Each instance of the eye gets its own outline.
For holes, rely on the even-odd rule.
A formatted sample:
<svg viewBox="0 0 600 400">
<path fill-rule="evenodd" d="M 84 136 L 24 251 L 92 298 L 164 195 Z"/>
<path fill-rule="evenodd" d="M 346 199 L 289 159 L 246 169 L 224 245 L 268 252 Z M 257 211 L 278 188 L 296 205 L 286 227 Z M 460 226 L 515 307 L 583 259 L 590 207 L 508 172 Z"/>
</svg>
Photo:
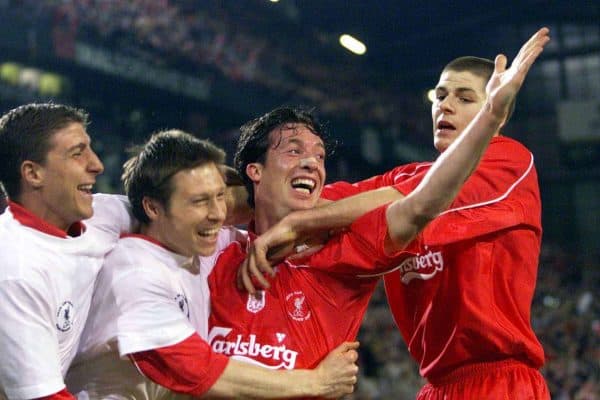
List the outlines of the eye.
<svg viewBox="0 0 600 400">
<path fill-rule="evenodd" d="M 197 198 L 199 199 L 194 199 L 193 202 L 194 205 L 201 206 L 206 205 L 208 203 L 208 199 L 206 198 Z"/>
<path fill-rule="evenodd" d="M 439 101 L 443 100 L 447 97 L 446 96 L 445 94 L 438 94 L 437 96 L 436 94 L 436 99 Z"/>
<path fill-rule="evenodd" d="M 470 98 L 464 97 L 460 97 L 460 101 L 467 103 L 473 103 L 471 102 L 475 101 Z"/>
</svg>

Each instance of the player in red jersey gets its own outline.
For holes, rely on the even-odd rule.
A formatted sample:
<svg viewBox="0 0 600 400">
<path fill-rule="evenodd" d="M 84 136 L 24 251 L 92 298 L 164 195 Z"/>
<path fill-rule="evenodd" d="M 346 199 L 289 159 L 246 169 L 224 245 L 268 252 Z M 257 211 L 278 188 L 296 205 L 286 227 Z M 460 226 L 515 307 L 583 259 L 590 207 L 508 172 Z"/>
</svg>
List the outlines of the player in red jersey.
<svg viewBox="0 0 600 400">
<path fill-rule="evenodd" d="M 483 94 L 467 128 L 462 130 L 428 171 L 408 196 L 389 205 L 380 207 L 356 220 L 347 231 L 332 238 L 321 251 L 295 262 L 289 261 L 278 265 L 272 278 L 263 284 L 267 289 L 254 296 L 237 291 L 227 281 L 236 277 L 231 265 L 240 262 L 246 254 L 245 248 L 234 244 L 223 252 L 209 280 L 212 308 L 210 340 L 214 349 L 236 357 L 251 359 L 273 368 L 290 368 L 313 364 L 329 345 L 330 337 L 350 339 L 355 336 L 379 273 L 395 267 L 406 270 L 416 262 L 436 264 L 440 257 L 432 252 L 409 257 L 404 253 L 398 253 L 428 222 L 449 205 L 460 184 L 475 167 L 489 139 L 496 134 L 508 116 L 509 110 L 529 68 L 548 40 L 548 30 L 544 28 L 537 32 L 523 47 L 507 71 L 505 56 L 497 57 L 494 72 Z M 236 157 L 236 168 L 249 179 L 250 202 L 255 208 L 254 232 L 266 235 L 265 244 L 249 256 L 263 259 L 269 246 L 287 241 L 313 229 L 344 226 L 356 216 L 358 211 L 372 208 L 372 201 L 346 201 L 343 206 L 315 208 L 325 176 L 323 161 L 325 151 L 318 127 L 311 121 L 276 110 L 243 127 Z M 379 190 L 377 194 L 383 203 L 394 197 L 389 190 Z M 521 367 L 505 362 L 500 369 Z M 482 398 L 472 391 L 473 396 L 457 398 Z M 447 125 L 444 130 L 458 130 Z"/>
<path fill-rule="evenodd" d="M 448 210 L 430 224 L 409 248 L 418 254 L 385 277 L 387 294 L 395 318 L 412 355 L 421 367 L 421 373 L 431 382 L 420 391 L 420 398 L 549 398 L 548 390 L 538 370 L 543 362 L 543 351 L 530 326 L 530 304 L 535 284 L 541 232 L 539 192 L 532 154 L 519 143 L 496 133 L 479 166 Z M 450 63 L 444 70 L 436 89 L 437 99 L 432 108 L 436 149 L 444 153 L 489 102 L 490 87 L 497 78 L 489 61 L 473 58 L 462 58 Z M 431 166 L 431 163 L 417 163 L 396 168 L 387 173 L 356 184 L 339 183 L 325 188 L 325 197 L 337 199 L 367 190 L 393 185 L 395 189 L 383 188 L 338 203 L 340 213 L 329 207 L 329 220 L 321 218 L 318 227 L 334 226 L 337 218 L 344 223 L 356 216 L 357 212 L 397 198 L 417 187 Z M 277 227 L 264 236 L 252 256 L 266 269 L 265 255 L 268 248 L 299 235 L 300 231 L 296 217 Z M 348 208 L 348 200 L 357 200 L 361 207 Z M 536 35 L 547 35 L 545 28 Z"/>
</svg>

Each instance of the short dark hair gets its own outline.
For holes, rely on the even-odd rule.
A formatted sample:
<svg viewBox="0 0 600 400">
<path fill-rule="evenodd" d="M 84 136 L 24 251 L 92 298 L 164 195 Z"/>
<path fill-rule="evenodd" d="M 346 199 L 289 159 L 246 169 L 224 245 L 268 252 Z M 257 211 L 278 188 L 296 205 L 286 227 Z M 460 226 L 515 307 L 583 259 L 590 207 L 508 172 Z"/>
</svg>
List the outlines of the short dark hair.
<svg viewBox="0 0 600 400">
<path fill-rule="evenodd" d="M 442 73 L 448 71 L 462 72 L 466 71 L 482 78 L 487 83 L 490 79 L 494 71 L 495 65 L 494 61 L 489 59 L 472 56 L 462 56 L 464 57 L 459 57 L 449 62 L 443 69 Z M 516 103 L 516 97 L 510 105 L 505 124 L 509 121 L 514 111 Z"/>
<path fill-rule="evenodd" d="M 270 146 L 277 146 L 279 143 L 271 143 L 270 138 L 270 133 L 277 128 L 281 127 L 285 124 L 295 123 L 304 125 L 323 140 L 327 154 L 331 154 L 335 148 L 336 142 L 330 139 L 325 127 L 318 119 L 312 111 L 301 107 L 290 107 L 286 106 L 277 108 L 260 117 L 250 121 L 243 125 L 240 129 L 240 134 L 234 158 L 234 167 L 242 178 L 248 192 L 248 204 L 254 209 L 254 192 L 253 183 L 247 175 L 246 170 L 247 165 L 256 162 L 264 164 L 267 152 Z"/>
<path fill-rule="evenodd" d="M 171 178 L 181 170 L 191 169 L 209 163 L 214 163 L 217 167 L 225 162 L 225 152 L 221 149 L 207 140 L 202 140 L 180 130 L 165 130 L 153 134 L 143 146 L 139 147 L 137 153 L 124 163 L 122 181 L 127 195 L 131 204 L 133 214 L 142 223 L 150 222 L 141 202 L 146 197 L 157 200 L 168 209 L 171 196 L 174 189 Z"/>
<path fill-rule="evenodd" d="M 29 160 L 43 165 L 51 148 L 51 137 L 58 131 L 73 123 L 80 123 L 85 127 L 88 123 L 88 114 L 83 110 L 61 104 L 43 103 L 31 103 L 14 108 L 3 115 L 0 119 L 0 178 L 9 197 L 13 199 L 19 199 L 21 192 L 21 174 L 20 169 L 23 162 Z"/>
</svg>

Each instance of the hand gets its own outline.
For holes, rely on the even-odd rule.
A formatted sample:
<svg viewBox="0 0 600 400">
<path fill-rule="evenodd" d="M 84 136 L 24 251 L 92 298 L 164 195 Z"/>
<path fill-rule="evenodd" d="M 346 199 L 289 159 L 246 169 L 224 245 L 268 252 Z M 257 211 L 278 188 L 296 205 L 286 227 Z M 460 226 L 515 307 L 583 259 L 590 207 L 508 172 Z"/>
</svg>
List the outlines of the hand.
<svg viewBox="0 0 600 400">
<path fill-rule="evenodd" d="M 358 354 L 356 350 L 359 346 L 359 342 L 344 342 L 327 355 L 314 370 L 317 375 L 319 384 L 322 390 L 320 395 L 327 398 L 338 398 L 344 395 L 352 393 L 357 380 L 358 367 L 356 363 L 358 358 Z"/>
<path fill-rule="evenodd" d="M 264 275 L 274 276 L 274 271 L 271 262 L 279 261 L 289 254 L 293 253 L 295 249 L 295 243 L 298 237 L 296 233 L 287 222 L 286 217 L 278 223 L 256 238 L 248 248 L 246 259 L 239 267 L 237 275 L 237 284 L 240 289 L 245 288 L 250 294 L 254 294 L 256 290 L 253 283 L 252 278 L 264 289 L 268 289 L 270 286 Z M 267 255 L 275 249 L 279 258 L 269 260 Z"/>
<path fill-rule="evenodd" d="M 500 54 L 496 56 L 494 72 L 489 81 L 486 87 L 486 92 L 488 100 L 488 107 L 491 107 L 492 114 L 500 120 L 504 122 L 508 114 L 509 107 L 519 91 L 530 68 L 550 39 L 548 35 L 550 30 L 544 27 L 539 30 L 524 44 L 508 69 L 506 69 L 507 63 L 506 55 Z"/>
</svg>

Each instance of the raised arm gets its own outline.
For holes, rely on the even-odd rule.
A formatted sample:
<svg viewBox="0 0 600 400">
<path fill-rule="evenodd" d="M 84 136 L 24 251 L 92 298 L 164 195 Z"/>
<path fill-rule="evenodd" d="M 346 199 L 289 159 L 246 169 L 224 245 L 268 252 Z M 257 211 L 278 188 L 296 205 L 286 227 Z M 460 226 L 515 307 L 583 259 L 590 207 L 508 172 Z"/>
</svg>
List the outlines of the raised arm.
<svg viewBox="0 0 600 400">
<path fill-rule="evenodd" d="M 510 103 L 517 94 L 531 66 L 549 40 L 548 28 L 542 28 L 523 45 L 510 68 L 506 69 L 507 60 L 504 55 L 497 56 L 495 70 L 486 87 L 487 102 L 471 123 L 445 152 L 439 157 L 417 188 L 406 198 L 394 188 L 389 187 L 363 193 L 314 209 L 291 213 L 256 240 L 238 274 L 238 286 L 244 286 L 251 294 L 255 291 L 250 274 L 265 288 L 270 286 L 262 274 L 273 274 L 267 255 L 277 250 L 282 254 L 290 254 L 299 240 L 305 235 L 319 230 L 346 227 L 362 214 L 384 204 L 394 202 L 388 209 L 388 224 L 390 237 L 389 250 L 403 249 L 426 224 L 447 208 L 459 191 L 461 186 L 477 166 L 489 142 L 505 121 Z"/>
<path fill-rule="evenodd" d="M 388 207 L 387 214 L 388 230 L 391 241 L 389 250 L 396 250 L 404 248 L 426 224 L 447 208 L 459 191 L 462 185 L 476 167 L 490 140 L 506 120 L 510 104 L 516 96 L 531 66 L 541 53 L 549 38 L 548 28 L 542 28 L 533 35 L 522 47 L 508 70 L 507 59 L 505 55 L 498 55 L 495 60 L 495 70 L 486 87 L 487 102 L 469 125 L 443 154 L 436 161 L 416 189 L 403 200 L 396 201 Z"/>
</svg>

